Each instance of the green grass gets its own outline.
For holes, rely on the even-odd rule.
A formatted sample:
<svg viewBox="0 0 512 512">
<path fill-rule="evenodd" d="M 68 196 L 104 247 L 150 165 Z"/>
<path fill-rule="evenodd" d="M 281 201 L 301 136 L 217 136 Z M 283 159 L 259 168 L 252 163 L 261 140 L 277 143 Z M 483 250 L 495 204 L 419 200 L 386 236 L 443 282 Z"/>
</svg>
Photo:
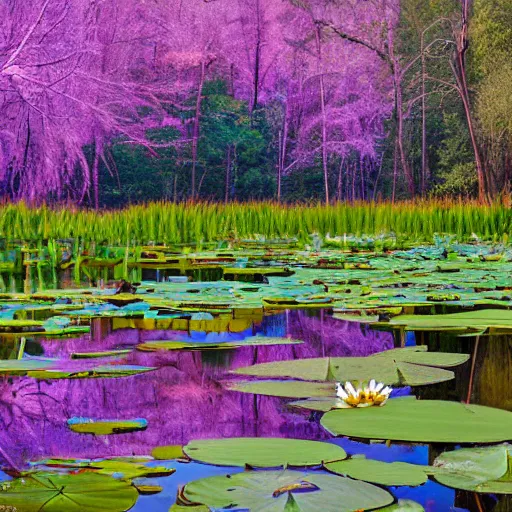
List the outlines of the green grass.
<svg viewBox="0 0 512 512">
<path fill-rule="evenodd" d="M 160 242 L 170 244 L 192 244 L 215 241 L 231 237 L 240 239 L 251 238 L 258 234 L 268 238 L 296 237 L 305 241 L 311 233 L 338 235 L 377 235 L 394 233 L 411 241 L 432 242 L 434 234 L 452 234 L 463 240 L 471 239 L 473 232 L 484 241 L 506 241 L 512 229 L 512 210 L 502 203 L 487 206 L 467 201 L 430 201 L 426 202 L 380 203 L 342 203 L 331 205 L 282 205 L 270 202 L 238 204 L 191 203 L 185 204 L 164 203 L 130 206 L 125 209 L 98 212 L 67 207 L 30 207 L 22 203 L 0 205 L 0 237 L 30 241 L 45 239 L 80 238 L 90 241 L 104 241 L 113 244 Z"/>
</svg>

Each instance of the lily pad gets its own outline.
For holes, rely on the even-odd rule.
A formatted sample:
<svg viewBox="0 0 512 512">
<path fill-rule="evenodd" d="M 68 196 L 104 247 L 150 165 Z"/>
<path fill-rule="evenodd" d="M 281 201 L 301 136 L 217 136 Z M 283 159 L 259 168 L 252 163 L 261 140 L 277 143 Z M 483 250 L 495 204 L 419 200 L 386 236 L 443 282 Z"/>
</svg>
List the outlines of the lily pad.
<svg viewBox="0 0 512 512">
<path fill-rule="evenodd" d="M 37 371 L 28 371 L 27 375 L 34 378 L 43 380 L 62 379 L 100 378 L 112 378 L 130 376 L 148 372 L 157 369 L 152 367 L 147 367 L 132 365 L 103 365 L 95 367 L 81 370 L 52 369 Z"/>
<path fill-rule="evenodd" d="M 123 512 L 130 509 L 136 503 L 138 496 L 137 490 L 128 482 L 101 475 L 88 473 L 74 474 L 34 473 L 2 484 L 0 488 L 0 505 L 4 507 L 11 507 L 24 512 L 81 512 Z"/>
<path fill-rule="evenodd" d="M 268 468 L 284 466 L 302 467 L 315 466 L 328 461 L 342 460 L 347 457 L 345 451 L 337 445 L 323 442 L 281 438 L 228 438 L 224 439 L 200 440 L 192 441 L 182 449 L 186 455 L 193 460 L 209 464 L 224 466 L 246 466 L 262 468 Z"/>
<path fill-rule="evenodd" d="M 327 470 L 336 474 L 349 477 L 355 479 L 386 486 L 418 486 L 423 484 L 428 480 L 429 468 L 423 466 L 401 462 L 396 462 L 388 463 L 375 460 L 371 460 L 361 456 L 355 456 L 350 459 L 328 463 L 324 465 Z"/>
<path fill-rule="evenodd" d="M 88 359 L 108 357 L 121 356 L 130 354 L 133 351 L 130 349 L 124 349 L 120 350 L 101 351 L 95 352 L 76 352 L 71 354 L 71 359 Z"/>
<path fill-rule="evenodd" d="M 174 504 L 173 504 L 169 510 L 169 512 L 210 512 L 210 508 L 205 505 L 180 505 L 176 503 Z"/>
<path fill-rule="evenodd" d="M 0 375 L 25 375 L 32 371 L 44 371 L 45 369 L 53 367 L 57 362 L 56 360 L 34 359 L 23 358 L 19 360 L 6 360 L 0 361 Z"/>
<path fill-rule="evenodd" d="M 465 312 L 441 315 L 405 315 L 394 317 L 389 321 L 389 325 L 399 327 L 404 327 L 408 330 L 425 331 L 441 331 L 447 329 L 464 331 L 484 331 L 491 328 L 506 332 L 512 332 L 512 310 L 494 309 L 485 309 Z"/>
<path fill-rule="evenodd" d="M 225 384 L 226 389 L 233 391 L 271 396 L 292 398 L 309 397 L 332 397 L 331 401 L 335 401 L 335 388 L 333 383 L 323 383 L 288 380 L 281 381 L 277 380 L 266 380 L 264 381 L 231 381 Z"/>
<path fill-rule="evenodd" d="M 314 512 L 321 510 L 335 510 L 339 512 L 347 512 L 371 510 L 385 506 L 393 502 L 393 497 L 387 491 L 367 483 L 337 476 L 285 470 L 287 471 L 250 471 L 232 475 L 216 476 L 195 481 L 186 485 L 183 492 L 186 499 L 193 503 L 203 503 L 212 508 L 244 509 L 253 512 L 287 512 L 291 511 Z"/>
<path fill-rule="evenodd" d="M 294 340 L 287 338 L 280 338 L 250 337 L 243 340 L 235 342 L 202 343 L 181 341 L 154 341 L 142 343 L 136 346 L 137 350 L 149 352 L 159 351 L 190 350 L 211 350 L 234 349 L 246 346 L 288 345 L 295 344 L 300 344 L 304 342 L 298 340 Z"/>
<path fill-rule="evenodd" d="M 173 445 L 169 446 L 156 447 L 152 451 L 152 455 L 155 459 L 160 460 L 172 460 L 185 457 L 185 455 L 183 452 L 183 447 L 180 445 Z"/>
<path fill-rule="evenodd" d="M 383 407 L 376 407 L 335 410 L 326 413 L 321 420 L 322 426 L 333 435 L 367 439 L 380 439 L 426 443 L 494 443 L 512 439 L 512 412 L 483 406 L 461 404 L 463 403 L 433 400 L 412 400 L 405 397 L 391 400 Z"/>
<path fill-rule="evenodd" d="M 74 417 L 76 418 L 70 418 L 67 422 L 69 428 L 73 431 L 79 433 L 102 435 L 126 433 L 146 430 L 147 426 L 147 421 L 144 419 L 122 420 L 96 420 L 88 418 Z"/>
<path fill-rule="evenodd" d="M 406 499 L 400 499 L 397 503 L 381 509 L 379 509 L 379 512 L 425 512 L 424 507 L 420 504 L 414 501 Z"/>
<path fill-rule="evenodd" d="M 339 401 L 338 397 L 312 397 L 310 398 L 296 401 L 288 403 L 287 405 L 313 411 L 326 412 L 330 411 L 334 409 L 338 409 Z"/>
<path fill-rule="evenodd" d="M 512 494 L 512 466 L 511 462 L 512 452 L 512 445 L 504 444 L 505 445 L 476 448 L 467 448 L 441 454 L 434 462 L 434 466 L 444 470 L 435 475 L 436 480 L 448 487 L 483 493 L 504 494 Z"/>
<path fill-rule="evenodd" d="M 366 357 L 330 358 L 315 358 L 264 363 L 238 369 L 233 372 L 239 374 L 263 377 L 282 377 L 315 381 L 363 381 L 373 379 L 391 385 L 404 385 L 417 386 L 443 382 L 454 378 L 453 372 L 442 369 L 462 364 L 468 360 L 469 355 L 463 354 L 441 353 L 427 353 L 427 347 L 408 347 L 400 349 L 391 350 Z"/>
</svg>

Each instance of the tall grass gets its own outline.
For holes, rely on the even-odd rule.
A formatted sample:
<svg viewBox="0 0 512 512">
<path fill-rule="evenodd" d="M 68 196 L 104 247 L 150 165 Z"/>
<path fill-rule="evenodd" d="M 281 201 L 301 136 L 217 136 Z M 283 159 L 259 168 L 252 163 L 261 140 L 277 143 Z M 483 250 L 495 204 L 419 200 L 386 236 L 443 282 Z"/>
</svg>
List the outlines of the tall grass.
<svg viewBox="0 0 512 512">
<path fill-rule="evenodd" d="M 164 203 L 130 206 L 122 210 L 95 211 L 60 207 L 30 207 L 22 203 L 0 205 L 0 238 L 27 240 L 80 238 L 86 241 L 106 242 L 110 244 L 143 243 L 191 244 L 215 241 L 232 237 L 240 239 L 251 238 L 258 234 L 268 239 L 294 237 L 304 240 L 312 233 L 336 235 L 375 235 L 392 233 L 412 241 L 431 242 L 435 234 L 452 234 L 462 241 L 470 239 L 473 233 L 483 240 L 498 241 L 507 240 L 512 228 L 512 210 L 502 203 L 486 206 L 477 203 L 457 201 L 430 201 L 424 202 L 335 204 L 330 206 L 320 205 L 283 205 L 271 202 L 238 204 L 191 203 L 185 204 Z"/>
</svg>

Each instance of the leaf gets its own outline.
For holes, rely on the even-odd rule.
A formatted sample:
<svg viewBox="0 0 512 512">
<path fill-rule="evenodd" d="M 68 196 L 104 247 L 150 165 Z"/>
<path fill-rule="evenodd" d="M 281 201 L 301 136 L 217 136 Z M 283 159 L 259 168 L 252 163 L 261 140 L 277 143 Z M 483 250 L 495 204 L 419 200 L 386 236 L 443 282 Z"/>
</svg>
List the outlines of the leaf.
<svg viewBox="0 0 512 512">
<path fill-rule="evenodd" d="M 155 341 L 138 344 L 136 348 L 141 351 L 152 352 L 162 350 L 166 351 L 183 350 L 209 350 L 232 349 L 240 348 L 246 346 L 288 345 L 295 344 L 300 344 L 304 342 L 285 338 L 250 337 L 238 342 L 224 342 L 212 343 L 202 342 L 204 343 L 181 341 Z"/>
<path fill-rule="evenodd" d="M 285 466 L 303 467 L 319 465 L 324 462 L 347 458 L 344 450 L 335 444 L 321 442 L 282 438 L 228 438 L 224 439 L 200 440 L 192 441 L 184 447 L 184 453 L 193 460 L 209 464 L 224 466 L 247 466 L 262 468 L 267 468 Z"/>
<path fill-rule="evenodd" d="M 0 375 L 25 375 L 32 371 L 43 371 L 56 365 L 57 360 L 33 359 L 23 358 L 19 360 L 4 360 L 0 361 Z"/>
<path fill-rule="evenodd" d="M 512 477 L 510 469 L 511 465 L 511 445 L 506 444 L 502 445 L 478 448 L 468 448 L 444 453 L 435 459 L 434 467 L 444 469 L 435 475 L 436 480 L 440 483 L 449 487 L 482 493 L 505 494 L 512 494 Z"/>
<path fill-rule="evenodd" d="M 3 483 L 0 487 L 0 505 L 6 507 L 13 507 L 20 511 L 29 512 L 122 512 L 130 509 L 138 499 L 138 491 L 128 482 L 97 474 L 86 473 L 78 474 L 58 474 L 41 472 L 30 474 L 14 480 Z"/>
<path fill-rule="evenodd" d="M 304 409 L 323 412 L 327 412 L 333 409 L 337 409 L 339 399 L 335 397 L 326 398 L 328 397 L 317 397 L 315 398 L 309 398 L 305 400 L 301 400 L 287 403 L 287 405 Z"/>
<path fill-rule="evenodd" d="M 210 508 L 205 505 L 193 505 L 187 506 L 181 505 L 174 503 L 169 510 L 169 512 L 210 512 Z"/>
<path fill-rule="evenodd" d="M 68 470 L 77 470 L 90 472 L 130 480 L 137 478 L 162 477 L 172 475 L 176 470 L 172 468 L 147 466 L 143 463 L 152 461 L 145 458 L 137 458 L 125 457 L 123 458 L 114 458 L 97 460 L 83 459 L 48 459 L 32 463 L 33 466 L 41 467 L 62 468 Z"/>
<path fill-rule="evenodd" d="M 212 508 L 244 509 L 253 512 L 317 512 L 321 510 L 343 512 L 353 512 L 357 510 L 371 510 L 385 506 L 393 502 L 393 497 L 386 491 L 370 484 L 338 476 L 290 471 L 251 471 L 231 475 L 211 477 L 189 483 L 185 486 L 184 496 L 193 503 L 203 503 Z"/>
<path fill-rule="evenodd" d="M 402 462 L 395 462 L 389 463 L 367 459 L 364 457 L 354 457 L 350 459 L 325 464 L 324 466 L 328 471 L 355 479 L 386 486 L 418 486 L 424 484 L 428 479 L 427 473 L 428 469 L 421 466 Z"/>
<path fill-rule="evenodd" d="M 283 381 L 273 380 L 268 380 L 264 381 L 232 381 L 225 383 L 226 390 L 271 396 L 292 398 L 307 397 L 335 397 L 335 387 L 333 383 L 321 383 L 300 381 L 288 380 Z"/>
<path fill-rule="evenodd" d="M 365 357 L 329 358 L 315 358 L 264 363 L 237 369 L 232 373 L 262 377 L 275 377 L 317 381 L 367 381 L 371 379 L 390 385 L 424 385 L 447 381 L 454 378 L 453 372 L 436 368 L 457 366 L 467 361 L 470 356 L 465 354 L 437 353 L 427 353 L 426 348 L 416 347 L 400 348 Z"/>
<path fill-rule="evenodd" d="M 160 460 L 171 460 L 181 458 L 186 456 L 183 452 L 183 447 L 180 445 L 173 445 L 171 446 L 167 446 L 157 447 L 152 450 L 151 454 L 155 459 Z"/>
<path fill-rule="evenodd" d="M 54 368 L 48 370 L 34 371 L 28 371 L 27 376 L 42 380 L 61 379 L 101 378 L 112 378 L 130 376 L 148 372 L 157 369 L 152 367 L 147 367 L 132 365 L 103 365 L 98 367 L 70 370 Z"/>
<path fill-rule="evenodd" d="M 71 354 L 71 359 L 88 359 L 97 358 L 119 356 L 131 354 L 132 350 L 130 349 L 124 349 L 122 350 L 99 351 L 97 352 L 76 352 Z"/>
<path fill-rule="evenodd" d="M 479 331 L 493 328 L 508 332 L 512 331 L 512 310 L 494 309 L 483 309 L 451 314 L 439 315 L 403 315 L 392 318 L 388 323 L 392 326 L 403 326 L 408 330 L 432 330 L 441 331 L 447 329 L 457 329 L 461 331 L 479 330 Z"/>
<path fill-rule="evenodd" d="M 426 443 L 494 443 L 512 439 L 512 413 L 504 410 L 475 405 L 467 405 L 455 402 L 432 400 L 412 400 L 406 397 L 389 400 L 384 407 L 373 407 L 336 410 L 328 412 L 321 419 L 322 426 L 333 435 L 367 439 L 380 439 Z"/>
<path fill-rule="evenodd" d="M 96 420 L 88 418 L 81 418 L 75 417 L 69 419 L 67 422 L 69 428 L 74 432 L 99 435 L 104 435 L 126 433 L 146 430 L 147 426 L 147 420 L 143 419 L 123 420 Z"/>
<path fill-rule="evenodd" d="M 381 509 L 379 509 L 379 512 L 425 512 L 423 506 L 418 503 L 411 500 L 405 499 L 399 499 L 397 503 Z"/>
</svg>

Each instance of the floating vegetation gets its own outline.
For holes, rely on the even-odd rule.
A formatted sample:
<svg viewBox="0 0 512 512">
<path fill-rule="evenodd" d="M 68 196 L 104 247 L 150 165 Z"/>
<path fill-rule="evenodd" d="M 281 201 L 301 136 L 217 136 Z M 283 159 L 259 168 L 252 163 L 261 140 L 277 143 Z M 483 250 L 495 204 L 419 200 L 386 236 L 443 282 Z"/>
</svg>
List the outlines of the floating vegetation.
<svg viewBox="0 0 512 512">
<path fill-rule="evenodd" d="M 318 358 L 264 363 L 237 369 L 232 373 L 261 377 L 288 378 L 315 381 L 368 381 L 373 378 L 387 385 L 402 385 L 419 386 L 447 381 L 454 378 L 453 372 L 442 369 L 457 366 L 467 361 L 470 356 L 465 354 L 433 353 L 427 352 L 427 346 L 402 348 L 388 351 L 366 357 L 336 358 Z"/>
<path fill-rule="evenodd" d="M 123 512 L 130 509 L 137 501 L 138 491 L 128 482 L 103 475 L 87 473 L 75 474 L 65 474 L 37 472 L 3 483 L 0 492 L 0 505 L 6 508 L 10 507 L 25 512 L 61 512 L 65 510 L 71 512 Z"/>
<path fill-rule="evenodd" d="M 512 420 L 506 382 L 495 382 L 495 367 L 487 367 L 488 350 L 499 350 L 500 368 L 509 370 L 508 342 L 480 344 L 479 340 L 512 333 L 512 252 L 506 240 L 489 244 L 438 236 L 430 246 L 417 245 L 418 238 L 391 235 L 323 236 L 323 230 L 309 238 L 312 224 L 341 222 L 327 217 L 338 209 L 316 210 L 321 218 L 308 217 L 309 228 L 298 234 L 304 220 L 295 218 L 289 230 L 251 238 L 241 230 L 221 238 L 227 224 L 213 227 L 201 243 L 183 246 L 195 221 L 184 205 L 174 211 L 188 218 L 185 232 L 164 223 L 152 228 L 155 243 L 137 238 L 146 228 L 133 217 L 133 229 L 117 228 L 103 240 L 83 239 L 0 243 L 0 260 L 12 258 L 12 264 L 0 269 L 0 317 L 2 394 L 0 412 L 10 444 L 0 450 L 5 469 L 15 477 L 0 495 L 8 506 L 28 499 L 22 479 L 34 486 L 33 510 L 62 510 L 63 497 L 44 485 L 49 478 L 65 493 L 100 495 L 115 481 L 120 500 L 96 508 L 80 495 L 70 510 L 119 510 L 113 506 L 132 506 L 138 496 L 151 508 L 151 495 L 173 491 L 165 509 L 203 512 L 217 508 L 335 510 L 423 511 L 423 504 L 398 499 L 397 486 L 443 485 L 465 491 L 498 495 L 510 493 L 509 445 L 466 448 L 439 454 L 433 467 L 413 451 L 391 462 L 382 462 L 378 451 L 388 448 L 374 440 L 445 445 L 501 443 L 512 440 Z M 177 486 L 158 479 L 177 470 L 184 485 L 171 507 Z M 369 233 L 377 220 L 366 218 L 360 210 L 358 233 Z M 101 478 L 96 486 L 84 479 L 83 491 L 75 490 L 73 477 Z M 369 447 L 343 440 L 328 442 L 333 435 L 370 443 Z M 485 395 L 498 409 L 468 403 L 472 398 L 485 404 Z M 205 478 L 195 481 L 198 464 Z M 218 213 L 201 205 L 198 213 Z M 44 420 L 45 435 L 35 435 Z M 23 467 L 43 454 L 48 458 Z"/>
<path fill-rule="evenodd" d="M 327 463 L 324 466 L 328 471 L 355 479 L 386 486 L 418 486 L 423 484 L 428 480 L 428 476 L 435 473 L 434 469 L 427 466 L 423 466 L 401 462 L 394 462 L 390 463 L 367 459 L 363 456 L 355 456 L 346 460 Z"/>
<path fill-rule="evenodd" d="M 393 502 L 393 496 L 385 490 L 367 483 L 337 476 L 293 471 L 277 471 L 246 472 L 232 475 L 211 477 L 189 483 L 182 492 L 185 499 L 192 503 L 202 503 L 212 508 L 230 508 L 254 510 L 262 510 L 269 509 L 277 511 L 300 510 L 304 512 L 315 512 L 319 510 L 329 510 L 341 512 L 352 512 L 356 510 L 371 510 L 385 506 Z"/>
<path fill-rule="evenodd" d="M 434 467 L 441 470 L 434 475 L 437 481 L 449 487 L 482 493 L 503 494 L 512 494 L 512 479 L 511 462 L 512 446 L 504 443 L 504 445 L 475 448 L 466 448 L 441 454 L 434 462 Z"/>
<path fill-rule="evenodd" d="M 69 419 L 67 422 L 69 428 L 73 431 L 78 433 L 100 435 L 119 434 L 146 430 L 147 426 L 147 422 L 145 419 L 123 420 L 96 420 L 89 418 L 74 417 Z"/>
<path fill-rule="evenodd" d="M 258 346 L 287 345 L 302 344 L 303 342 L 299 340 L 294 340 L 286 338 L 256 337 L 249 337 L 239 342 L 227 342 L 210 343 L 206 342 L 202 343 L 167 341 L 157 341 L 138 344 L 136 348 L 141 351 L 146 352 L 166 351 L 185 350 L 229 350 L 243 347 Z"/>
<path fill-rule="evenodd" d="M 333 435 L 367 439 L 375 439 L 416 442 L 421 443 L 495 443 L 510 440 L 512 436 L 512 412 L 483 406 L 436 400 L 416 400 L 408 398 L 396 398 L 388 402 L 386 407 L 352 408 L 327 412 L 321 419 L 322 426 Z"/>
<path fill-rule="evenodd" d="M 184 453 L 193 460 L 215 465 L 263 468 L 284 467 L 300 467 L 317 466 L 324 462 L 344 459 L 347 455 L 343 449 L 334 444 L 285 438 L 230 438 L 226 439 L 200 440 L 192 441 L 183 448 Z"/>
</svg>

